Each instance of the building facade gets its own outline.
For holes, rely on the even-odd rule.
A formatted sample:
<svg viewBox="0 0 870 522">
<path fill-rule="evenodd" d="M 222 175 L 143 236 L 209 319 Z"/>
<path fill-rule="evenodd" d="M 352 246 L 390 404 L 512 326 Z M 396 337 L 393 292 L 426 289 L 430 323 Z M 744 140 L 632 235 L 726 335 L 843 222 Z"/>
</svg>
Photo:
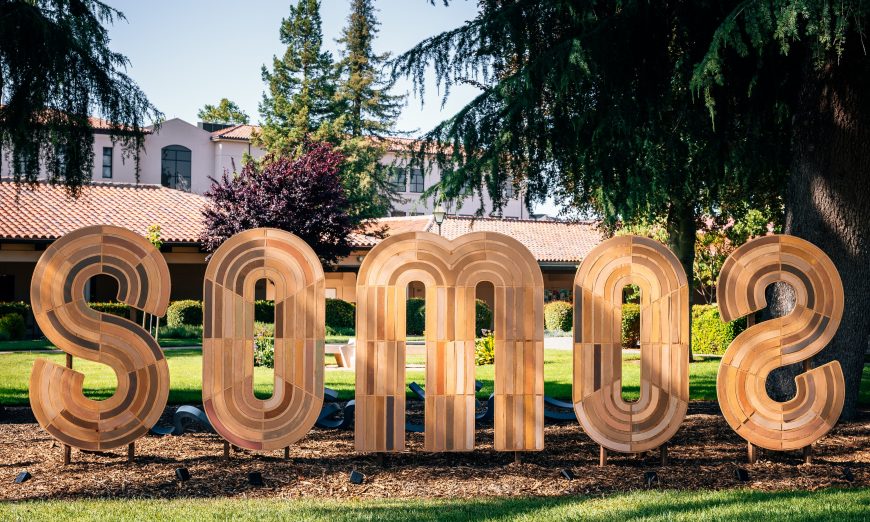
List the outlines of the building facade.
<svg viewBox="0 0 870 522">
<path fill-rule="evenodd" d="M 266 152 L 252 144 L 252 137 L 259 129 L 255 125 L 235 125 L 223 127 L 207 124 L 194 125 L 177 118 L 165 121 L 157 130 L 149 129 L 140 156 L 138 181 L 134 159 L 124 155 L 121 145 L 113 143 L 104 122 L 94 119 L 95 132 L 93 182 L 105 183 L 157 185 L 202 195 L 211 187 L 211 178 L 218 179 L 226 172 L 235 172 L 241 170 L 245 154 L 259 160 Z M 434 163 L 421 168 L 409 166 L 408 155 L 401 149 L 414 143 L 409 140 L 395 140 L 395 144 L 383 158 L 382 164 L 390 170 L 390 179 L 402 201 L 394 203 L 391 216 L 409 216 L 431 214 L 435 205 L 431 198 L 423 198 L 422 193 L 440 180 L 441 172 Z M 472 195 L 447 207 L 449 213 L 461 216 L 473 216 L 480 206 L 480 196 Z M 524 219 L 530 217 L 519 197 L 513 197 L 501 211 L 500 217 L 511 219 Z M 10 178 L 9 166 L 5 162 L 0 169 L 0 178 Z M 484 198 L 485 216 L 493 212 L 489 198 Z"/>
</svg>

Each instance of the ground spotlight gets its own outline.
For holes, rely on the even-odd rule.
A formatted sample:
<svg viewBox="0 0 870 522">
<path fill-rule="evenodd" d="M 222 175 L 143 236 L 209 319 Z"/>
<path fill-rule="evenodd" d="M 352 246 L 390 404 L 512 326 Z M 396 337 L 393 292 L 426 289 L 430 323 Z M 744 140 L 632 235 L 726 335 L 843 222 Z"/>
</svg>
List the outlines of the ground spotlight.
<svg viewBox="0 0 870 522">
<path fill-rule="evenodd" d="M 747 470 L 743 468 L 737 468 L 735 471 L 735 476 L 738 481 L 745 482 L 749 480 L 749 474 Z"/>
<path fill-rule="evenodd" d="M 247 477 L 250 485 L 258 487 L 264 485 L 263 477 L 261 473 L 256 471 L 252 472 L 249 472 Z"/>
<path fill-rule="evenodd" d="M 646 471 L 644 474 L 644 479 L 647 487 L 651 487 L 659 483 L 659 479 L 656 471 Z"/>
<path fill-rule="evenodd" d="M 365 478 L 363 474 L 355 470 L 352 470 L 349 478 L 351 483 L 354 484 L 358 485 L 363 483 L 364 479 Z"/>
<path fill-rule="evenodd" d="M 15 478 L 13 483 L 20 484 L 32 478 L 30 473 L 26 471 L 22 471 Z"/>
<path fill-rule="evenodd" d="M 566 468 L 561 470 L 560 475 L 567 480 L 574 480 L 575 476 L 575 475 L 571 469 Z"/>
<path fill-rule="evenodd" d="M 175 468 L 175 475 L 178 480 L 183 482 L 189 480 L 191 476 L 189 470 L 184 467 L 180 468 Z"/>
<path fill-rule="evenodd" d="M 843 469 L 842 475 L 844 480 L 848 482 L 854 482 L 855 478 L 853 473 L 851 469 L 847 467 Z"/>
</svg>

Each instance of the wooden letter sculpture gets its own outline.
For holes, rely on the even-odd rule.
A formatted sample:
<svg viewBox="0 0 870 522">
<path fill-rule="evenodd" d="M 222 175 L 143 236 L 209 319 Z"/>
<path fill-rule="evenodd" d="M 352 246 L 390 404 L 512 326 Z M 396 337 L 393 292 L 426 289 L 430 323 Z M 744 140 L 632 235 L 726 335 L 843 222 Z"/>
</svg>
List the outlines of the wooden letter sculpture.
<svg viewBox="0 0 870 522">
<path fill-rule="evenodd" d="M 748 442 L 772 450 L 791 450 L 807 447 L 824 435 L 835 425 L 843 408 L 845 389 L 844 379 L 839 362 L 833 361 L 799 375 L 796 380 L 797 395 L 787 402 L 776 402 L 767 395 L 765 386 L 768 375 L 775 368 L 807 360 L 823 349 L 837 331 L 843 313 L 844 297 L 841 279 L 831 260 L 815 245 L 793 236 L 779 235 L 758 238 L 739 247 L 724 263 L 718 282 L 719 309 L 722 321 L 730 321 L 762 309 L 766 306 L 765 288 L 772 283 L 784 280 L 794 288 L 796 299 L 795 308 L 787 315 L 752 326 L 736 337 L 724 354 L 717 378 L 717 394 L 722 413 L 731 427 Z"/>
<path fill-rule="evenodd" d="M 590 437 L 605 449 L 633 453 L 651 450 L 667 442 L 678 429 L 686 414 L 688 403 L 688 385 L 689 301 L 687 276 L 672 252 L 654 240 L 636 236 L 623 236 L 607 240 L 591 251 L 581 264 L 575 277 L 574 362 L 573 402 L 578 420 Z M 623 288 L 631 283 L 640 287 L 641 305 L 640 350 L 641 354 L 640 399 L 634 403 L 622 400 L 622 346 L 621 325 Z"/>
<path fill-rule="evenodd" d="M 426 286 L 426 350 L 425 449 L 432 452 L 473 450 L 474 443 L 475 403 L 475 287 L 482 281 L 490 281 L 495 287 L 494 329 L 495 345 L 495 449 L 501 451 L 539 450 L 543 449 L 543 278 L 535 258 L 521 243 L 505 235 L 481 232 L 468 234 L 452 242 L 432 233 L 410 233 L 397 234 L 378 244 L 364 259 L 358 277 L 355 446 L 360 452 L 393 452 L 405 449 L 405 338 L 406 288 L 409 282 L 420 281 Z"/>
<path fill-rule="evenodd" d="M 314 252 L 304 241 L 290 233 L 275 229 L 260 228 L 242 232 L 225 241 L 215 252 L 207 267 L 204 285 L 203 384 L 204 408 L 216 431 L 229 442 L 240 447 L 257 450 L 272 450 L 288 446 L 303 437 L 314 425 L 323 404 L 325 311 L 325 277 L 319 260 Z M 253 339 L 255 284 L 262 279 L 269 279 L 275 286 L 274 393 L 268 400 L 257 399 L 253 392 Z"/>
<path fill-rule="evenodd" d="M 130 320 L 99 312 L 88 307 L 84 297 L 85 284 L 95 275 L 106 274 L 116 279 L 119 287 L 118 300 L 157 316 L 165 314 L 169 298 L 169 271 L 163 256 L 145 238 L 126 229 L 110 226 L 94 226 L 79 229 L 54 242 L 41 257 L 34 271 L 31 287 L 31 303 L 35 319 L 47 338 L 58 347 L 72 356 L 108 365 L 116 372 L 118 385 L 115 394 L 106 400 L 90 400 L 83 395 L 83 374 L 42 359 L 35 359 L 30 381 L 30 401 L 33 412 L 40 425 L 62 443 L 84 450 L 106 450 L 129 444 L 145 434 L 157 422 L 167 402 L 169 387 L 168 367 L 160 347 L 148 332 Z"/>
</svg>

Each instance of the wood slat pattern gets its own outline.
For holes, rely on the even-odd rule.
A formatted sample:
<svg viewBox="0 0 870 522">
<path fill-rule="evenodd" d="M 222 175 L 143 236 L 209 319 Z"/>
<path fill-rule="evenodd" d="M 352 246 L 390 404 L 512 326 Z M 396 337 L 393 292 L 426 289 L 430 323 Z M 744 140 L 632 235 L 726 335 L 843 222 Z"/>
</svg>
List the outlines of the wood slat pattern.
<svg viewBox="0 0 870 522">
<path fill-rule="evenodd" d="M 538 264 L 530 252 L 518 241 L 502 234 L 479 232 L 465 235 L 451 242 L 432 233 L 413 232 L 398 234 L 381 242 L 365 257 L 358 276 L 357 297 L 356 400 L 355 445 L 359 452 L 392 452 L 405 450 L 405 338 L 406 288 L 409 282 L 420 281 L 426 286 L 426 351 L 425 450 L 435 452 L 472 450 L 474 446 L 475 400 L 474 376 L 475 302 L 476 284 L 486 280 L 495 287 L 494 328 L 495 344 L 495 449 L 500 451 L 543 450 L 543 279 Z"/>
<path fill-rule="evenodd" d="M 622 236 L 607 240 L 591 251 L 581 264 L 575 277 L 573 402 L 579 423 L 593 440 L 608 450 L 633 453 L 651 450 L 667 442 L 676 432 L 685 416 L 688 404 L 689 293 L 686 274 L 674 254 L 657 241 L 637 236 Z M 641 387 L 639 401 L 627 402 L 622 399 L 621 317 L 623 288 L 631 283 L 641 289 Z"/>
<path fill-rule="evenodd" d="M 240 233 L 229 239 L 218 248 L 207 266 L 204 285 L 203 378 L 204 408 L 215 430 L 230 443 L 247 449 L 272 450 L 285 447 L 299 440 L 314 426 L 323 403 L 325 312 L 325 279 L 321 263 L 312 249 L 302 240 L 291 233 L 275 229 L 259 228 Z M 275 284 L 275 341 L 274 368 L 275 382 L 273 396 L 263 401 L 253 395 L 253 339 L 255 283 L 267 278 Z"/>
<path fill-rule="evenodd" d="M 35 416 L 41 426 L 62 443 L 84 450 L 105 450 L 127 445 L 148 432 L 163 412 L 169 393 L 169 372 L 162 351 L 149 333 L 132 321 L 92 310 L 84 299 L 84 286 L 93 275 L 105 274 L 117 279 L 119 288 L 118 300 L 157 316 L 164 315 L 169 300 L 170 278 L 164 257 L 145 238 L 123 228 L 108 226 L 91 226 L 69 233 L 49 246 L 36 265 L 31 284 L 31 304 L 35 319 L 48 339 L 58 347 L 72 356 L 108 365 L 115 370 L 118 380 L 117 390 L 111 398 L 99 401 L 86 398 L 83 393 L 83 374 L 42 359 L 35 360 L 30 380 L 30 402 Z"/>
<path fill-rule="evenodd" d="M 717 378 L 717 395 L 722 412 L 731 427 L 750 443 L 772 450 L 791 450 L 806 447 L 823 436 L 836 424 L 844 405 L 845 385 L 842 370 L 838 362 L 833 361 L 799 375 L 796 380 L 797 395 L 787 402 L 776 402 L 767 395 L 765 384 L 769 373 L 776 368 L 807 360 L 824 348 L 836 332 L 842 318 L 844 302 L 843 286 L 838 271 L 828 256 L 812 243 L 793 236 L 775 235 L 755 239 L 738 248 L 724 263 L 718 282 L 719 309 L 723 321 L 730 321 L 762 309 L 766 306 L 765 288 L 772 283 L 784 280 L 795 289 L 796 305 L 788 315 L 754 325 L 737 336 L 724 354 Z"/>
</svg>

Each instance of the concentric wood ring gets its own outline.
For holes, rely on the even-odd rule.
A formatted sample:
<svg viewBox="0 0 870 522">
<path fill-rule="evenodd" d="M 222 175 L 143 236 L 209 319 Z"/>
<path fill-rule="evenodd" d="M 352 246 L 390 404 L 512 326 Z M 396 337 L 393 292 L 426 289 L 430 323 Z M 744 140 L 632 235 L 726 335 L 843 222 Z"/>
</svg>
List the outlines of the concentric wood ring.
<svg viewBox="0 0 870 522">
<path fill-rule="evenodd" d="M 216 431 L 229 442 L 240 447 L 257 450 L 271 450 L 285 447 L 299 440 L 314 426 L 323 403 L 325 311 L 325 278 L 321 264 L 315 253 L 303 240 L 288 232 L 276 229 L 258 228 L 237 234 L 222 244 L 213 255 L 207 267 L 204 285 L 203 398 L 205 410 Z M 257 399 L 253 392 L 254 315 L 255 285 L 261 279 L 269 279 L 275 286 L 275 315 L 274 392 L 268 400 Z"/>
<path fill-rule="evenodd" d="M 742 245 L 724 263 L 718 282 L 719 307 L 722 320 L 729 321 L 755 312 L 766 307 L 765 289 L 774 282 L 785 281 L 795 289 L 796 305 L 788 315 L 754 325 L 736 337 L 723 356 L 717 379 L 718 400 L 724 417 L 736 432 L 752 444 L 774 450 L 790 450 L 806 447 L 826 434 L 836 423 L 842 411 L 845 397 L 845 383 L 841 367 L 836 360 L 799 375 L 796 380 L 797 395 L 787 402 L 776 402 L 767 395 L 765 383 L 769 374 L 775 368 L 807 360 L 822 350 L 837 331 L 843 314 L 844 298 L 842 283 L 838 271 L 827 255 L 812 243 L 793 236 L 773 235 L 759 238 Z"/>
<path fill-rule="evenodd" d="M 169 300 L 169 271 L 163 256 L 145 238 L 126 229 L 112 226 L 93 226 L 77 230 L 54 242 L 41 257 L 34 271 L 31 287 L 31 304 L 35 319 L 48 339 L 58 347 L 72 356 L 109 365 L 117 374 L 118 388 L 111 398 L 99 401 L 86 398 L 83 393 L 83 374 L 42 359 L 35 360 L 30 381 L 30 404 L 40 425 L 65 445 L 87 450 L 104 450 L 123 446 L 144 435 L 157 422 L 166 404 L 169 388 L 168 368 L 161 349 L 148 332 L 130 320 L 95 311 L 87 306 L 84 296 L 85 283 L 97 274 L 107 274 L 118 280 L 119 300 L 144 311 L 160 316 L 164 314 Z"/>
<path fill-rule="evenodd" d="M 426 286 L 426 351 L 425 450 L 430 451 L 470 451 L 474 448 L 475 398 L 475 287 L 484 280 L 493 283 L 495 290 L 494 325 L 495 349 L 495 449 L 500 451 L 543 450 L 543 277 L 534 256 L 518 241 L 502 234 L 483 232 L 467 234 L 452 242 L 432 233 L 412 232 L 395 235 L 381 242 L 364 259 L 358 277 L 355 444 L 358 452 L 391 452 L 405 449 L 405 338 L 406 288 L 409 282 L 420 281 Z"/>
<path fill-rule="evenodd" d="M 688 399 L 689 294 L 686 274 L 674 254 L 658 242 L 640 236 L 620 236 L 601 242 L 582 262 L 575 277 L 574 364 L 573 400 L 577 417 L 582 427 L 594 441 L 609 450 L 634 453 L 653 449 L 665 443 L 676 433 L 686 414 Z M 622 400 L 622 289 L 629 284 L 638 285 L 641 291 L 641 326 L 640 330 L 641 382 L 640 399 L 634 403 Z"/>
</svg>

